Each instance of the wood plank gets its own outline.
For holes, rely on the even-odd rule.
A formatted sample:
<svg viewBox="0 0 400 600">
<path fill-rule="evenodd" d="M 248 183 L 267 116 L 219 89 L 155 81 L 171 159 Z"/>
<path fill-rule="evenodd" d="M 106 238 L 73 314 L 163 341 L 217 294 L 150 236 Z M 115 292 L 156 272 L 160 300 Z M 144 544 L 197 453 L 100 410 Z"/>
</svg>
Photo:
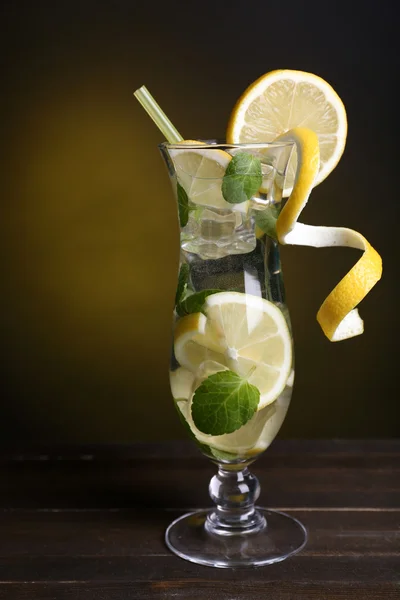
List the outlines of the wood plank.
<svg viewBox="0 0 400 600">
<path fill-rule="evenodd" d="M 141 466 L 135 467 L 121 465 L 114 463 L 107 466 L 100 464 L 96 465 L 68 464 L 29 468 L 27 464 L 22 464 L 21 468 L 6 472 L 1 469 L 0 488 L 0 507 L 28 508 L 33 507 L 62 508 L 85 507 L 124 508 L 134 507 L 183 508 L 200 507 L 209 504 L 208 483 L 216 470 L 205 460 L 203 465 L 188 465 L 185 469 L 178 460 L 174 463 L 155 463 L 148 467 Z M 267 469 L 255 464 L 253 468 L 261 483 L 261 504 L 272 506 L 299 507 L 378 507 L 395 508 L 400 506 L 400 468 L 341 468 L 273 467 Z"/>
<path fill-rule="evenodd" d="M 271 581 L 267 580 L 256 583 L 236 583 L 231 585 L 225 582 L 190 580 L 172 581 L 168 580 L 150 583 L 143 582 L 112 583 L 108 582 L 94 583 L 90 582 L 42 583 L 10 584 L 0 585 L 0 600 L 76 600 L 81 598 L 87 600 L 167 600 L 173 598 L 177 600 L 215 600 L 216 596 L 220 600 L 259 600 L 263 598 L 269 598 L 276 600 L 399 600 L 400 596 L 399 586 L 395 583 L 373 583 L 366 585 L 362 583 L 345 583 L 328 581 L 324 583 L 307 583 L 297 582 L 293 584 L 286 581 Z"/>
<path fill-rule="evenodd" d="M 52 445 L 32 443 L 25 445 L 0 444 L 0 462 L 12 460 L 34 460 L 43 461 L 48 459 L 69 460 L 127 460 L 165 458 L 166 455 L 173 458 L 195 458 L 201 456 L 195 445 L 188 440 L 172 440 L 159 442 L 137 442 L 126 444 L 50 444 Z M 335 459 L 343 455 L 347 458 L 369 455 L 369 458 L 396 455 L 400 455 L 400 439 L 395 438 L 378 440 L 374 439 L 348 440 L 342 439 L 323 440 L 281 439 L 277 438 L 267 451 L 266 456 L 276 457 L 286 455 L 293 457 L 300 455 L 310 455 L 310 459 L 316 456 L 333 456 Z"/>
<path fill-rule="evenodd" d="M 94 446 L 48 448 L 4 454 L 0 466 L 0 507 L 34 507 L 110 507 L 115 508 L 130 507 L 187 508 L 207 505 L 209 501 L 207 489 L 209 480 L 215 471 L 215 466 L 201 455 L 192 443 L 183 441 L 173 443 Z M 299 441 L 277 440 L 271 447 L 252 467 L 262 486 L 261 502 L 268 506 L 305 507 L 395 507 L 400 506 L 400 440 L 368 441 Z"/>
<path fill-rule="evenodd" d="M 131 510 L 69 511 L 14 511 L 0 512 L 0 556 L 39 556 L 43 555 L 72 556 L 125 556 L 170 555 L 163 541 L 164 532 L 169 523 L 183 512 L 154 510 L 140 511 Z M 309 542 L 301 554 L 312 555 L 372 555 L 376 556 L 397 555 L 400 563 L 400 509 L 396 511 L 307 511 L 295 510 L 290 512 L 304 523 L 309 533 Z"/>
<path fill-rule="evenodd" d="M 356 556 L 337 557 L 309 556 L 300 554 L 285 561 L 257 569 L 219 569 L 203 567 L 190 563 L 173 555 L 163 556 L 110 556 L 103 557 L 83 556 L 61 556 L 3 557 L 0 563 L 0 581 L 5 582 L 52 582 L 68 581 L 117 582 L 178 581 L 190 579 L 200 582 L 239 583 L 243 582 L 252 583 L 275 580 L 308 583 L 336 582 L 347 583 L 400 583 L 399 560 L 397 556 L 376 557 L 366 556 L 361 560 Z"/>
<path fill-rule="evenodd" d="M 210 505 L 207 488 L 215 467 L 188 442 L 118 446 L 68 447 L 7 450 L 0 460 L 0 518 L 0 600 L 68 600 L 80 597 L 90 600 L 115 600 L 165 598 L 204 600 L 243 598 L 251 600 L 268 597 L 278 600 L 384 600 L 400 600 L 400 440 L 387 440 L 308 442 L 279 440 L 252 467 L 262 486 L 261 503 L 287 510 L 302 521 L 309 529 L 309 543 L 301 554 L 281 563 L 260 569 L 234 570 L 211 569 L 191 564 L 176 557 L 164 547 L 163 536 L 167 524 L 185 509 Z"/>
</svg>

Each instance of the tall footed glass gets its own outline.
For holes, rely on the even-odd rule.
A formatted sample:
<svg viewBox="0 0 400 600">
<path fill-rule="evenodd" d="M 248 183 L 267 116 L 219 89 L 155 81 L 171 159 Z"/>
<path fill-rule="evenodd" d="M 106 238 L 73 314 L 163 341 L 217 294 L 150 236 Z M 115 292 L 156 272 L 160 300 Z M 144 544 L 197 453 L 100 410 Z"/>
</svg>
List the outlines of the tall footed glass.
<svg viewBox="0 0 400 600">
<path fill-rule="evenodd" d="M 186 514 L 172 523 L 166 531 L 166 543 L 174 553 L 192 562 L 218 567 L 258 566 L 280 561 L 301 550 L 307 539 L 306 530 L 299 521 L 281 512 L 256 506 L 260 491 L 259 481 L 248 469 L 252 462 L 267 449 L 280 429 L 288 410 L 294 378 L 293 344 L 289 315 L 286 305 L 278 243 L 275 234 L 275 223 L 281 207 L 283 185 L 292 148 L 292 143 L 247 144 L 191 143 L 160 144 L 177 202 L 180 230 L 180 266 L 173 319 L 174 327 L 170 375 L 171 389 L 178 415 L 189 435 L 204 454 L 217 465 L 217 473 L 210 481 L 209 492 L 215 507 Z"/>
</svg>

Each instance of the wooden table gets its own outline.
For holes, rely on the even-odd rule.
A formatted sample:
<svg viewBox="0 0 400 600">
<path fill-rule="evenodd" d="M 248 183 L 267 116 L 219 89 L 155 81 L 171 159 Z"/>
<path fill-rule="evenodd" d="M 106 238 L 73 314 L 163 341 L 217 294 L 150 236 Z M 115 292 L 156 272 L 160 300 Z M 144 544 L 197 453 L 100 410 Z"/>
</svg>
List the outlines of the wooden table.
<svg viewBox="0 0 400 600">
<path fill-rule="evenodd" d="M 166 527 L 173 518 L 190 508 L 210 505 L 207 488 L 215 469 L 190 443 L 180 442 L 145 445 L 22 449 L 2 452 L 0 487 L 1 518 L 0 529 L 0 600 L 126 600 L 130 599 L 227 600 L 330 600 L 334 599 L 387 600 L 400 599 L 400 441 L 277 441 L 253 466 L 253 471 L 259 478 L 262 486 L 261 503 L 284 510 L 302 520 L 309 530 L 309 543 L 300 554 L 280 563 L 266 567 L 234 570 L 197 566 L 174 556 L 164 547 L 163 536 Z"/>
</svg>

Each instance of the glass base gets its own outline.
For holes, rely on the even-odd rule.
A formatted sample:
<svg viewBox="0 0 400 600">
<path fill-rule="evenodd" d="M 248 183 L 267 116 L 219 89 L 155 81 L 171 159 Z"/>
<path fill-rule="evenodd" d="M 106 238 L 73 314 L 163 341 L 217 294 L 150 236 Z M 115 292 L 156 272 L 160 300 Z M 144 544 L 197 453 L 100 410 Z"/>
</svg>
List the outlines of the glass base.
<svg viewBox="0 0 400 600">
<path fill-rule="evenodd" d="M 274 510 L 257 507 L 257 511 L 266 521 L 266 526 L 257 532 L 241 533 L 230 535 L 225 535 L 209 533 L 205 527 L 210 510 L 200 510 L 185 514 L 171 523 L 166 532 L 165 539 L 167 545 L 170 550 L 182 558 L 195 563 L 220 568 L 259 566 L 266 565 L 281 561 L 298 552 L 304 547 L 307 541 L 307 532 L 304 526 L 296 519 L 282 512 Z"/>
</svg>

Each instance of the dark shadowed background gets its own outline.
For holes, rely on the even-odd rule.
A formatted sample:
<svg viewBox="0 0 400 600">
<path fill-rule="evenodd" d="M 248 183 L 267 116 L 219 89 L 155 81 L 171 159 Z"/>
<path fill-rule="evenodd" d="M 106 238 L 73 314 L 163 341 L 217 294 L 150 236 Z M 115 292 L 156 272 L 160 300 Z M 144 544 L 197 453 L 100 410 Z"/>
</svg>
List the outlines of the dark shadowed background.
<svg viewBox="0 0 400 600">
<path fill-rule="evenodd" d="M 398 306 L 397 232 L 398 218 L 398 179 L 397 98 L 393 90 L 399 67 L 395 3 L 386 1 L 326 5 L 320 2 L 220 1 L 210 0 L 160 3 L 113 0 L 9 1 L 1 2 L 0 33 L 2 75 L 1 117 L 0 242 L 1 270 L 1 386 L 0 437 L 4 441 L 108 442 L 185 437 L 172 406 L 168 380 L 170 329 L 178 261 L 178 228 L 173 196 L 157 147 L 163 138 L 131 94 L 145 83 L 184 136 L 192 138 L 224 137 L 228 117 L 237 98 L 253 79 L 274 68 L 292 68 L 314 72 L 330 82 L 342 98 L 348 111 L 349 131 L 346 150 L 338 167 L 314 192 L 301 220 L 311 224 L 342 225 L 360 230 L 383 256 L 384 277 L 359 308 L 365 323 L 365 335 L 336 344 L 327 341 L 314 318 L 322 300 L 359 256 L 356 250 L 285 247 L 282 254 L 287 294 L 296 342 L 296 379 L 291 409 L 280 435 L 284 437 L 386 437 L 399 435 L 397 366 Z"/>
</svg>

